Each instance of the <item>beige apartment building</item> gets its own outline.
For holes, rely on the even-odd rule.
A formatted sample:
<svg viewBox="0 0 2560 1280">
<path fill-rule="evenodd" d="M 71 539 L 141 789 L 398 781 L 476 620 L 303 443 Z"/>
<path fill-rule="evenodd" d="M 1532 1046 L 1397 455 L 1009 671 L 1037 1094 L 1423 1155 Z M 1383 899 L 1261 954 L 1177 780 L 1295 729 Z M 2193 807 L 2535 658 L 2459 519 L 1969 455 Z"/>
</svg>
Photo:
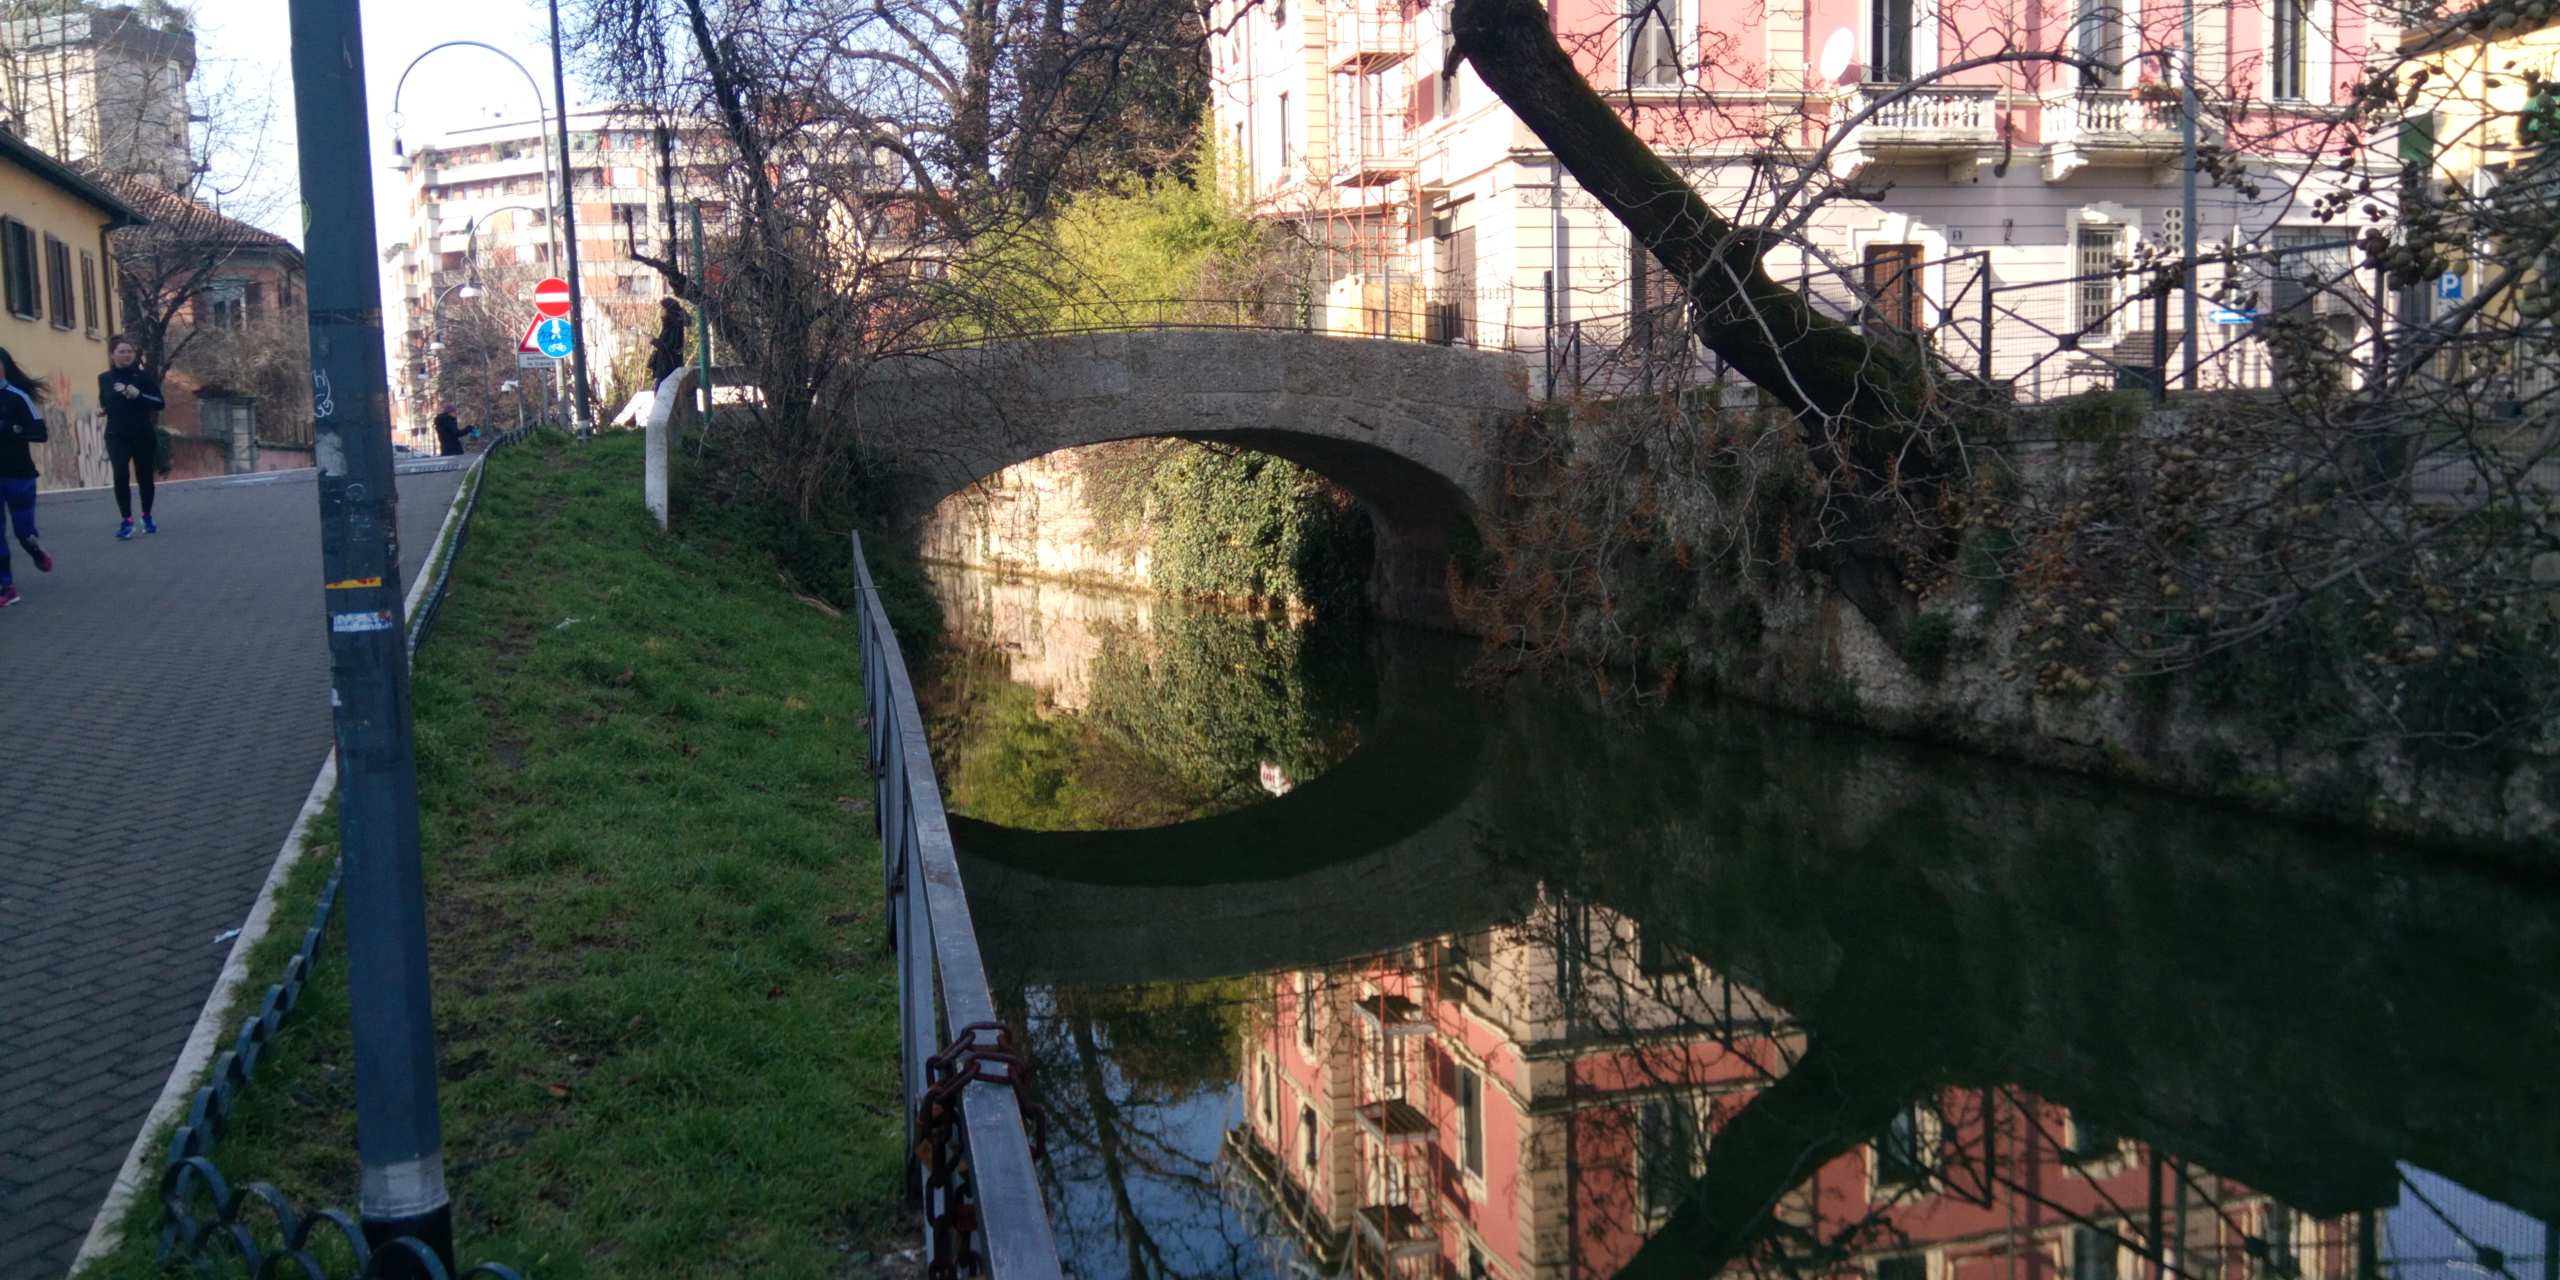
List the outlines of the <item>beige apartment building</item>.
<svg viewBox="0 0 2560 1280">
<path fill-rule="evenodd" d="M 433 414 L 439 321 L 457 293 L 483 282 L 510 289 L 543 276 L 565 274 L 566 256 L 545 184 L 559 182 L 557 122 L 517 120 L 458 130 L 408 152 L 401 171 L 388 186 L 408 211 L 405 237 L 385 249 L 395 423 L 422 431 Z M 630 366 L 645 358 L 666 290 L 656 270 L 634 259 L 632 246 L 653 257 L 666 251 L 671 217 L 677 237 L 689 241 L 691 209 L 700 200 L 707 225 L 726 214 L 714 133 L 695 126 L 660 130 L 636 111 L 598 108 L 571 112 L 569 176 L 575 208 L 588 355 L 602 421 L 616 413 Z M 517 299 L 526 320 L 534 315 L 529 299 Z"/>
<path fill-rule="evenodd" d="M 90 164 L 125 175 L 150 178 L 164 189 L 186 191 L 195 174 L 195 154 L 189 137 L 193 115 L 187 90 L 197 63 L 196 39 L 185 13 L 162 0 L 132 4 L 70 4 L 50 14 L 9 18 L 0 24 L 0 114 L 21 140 L 65 163 Z"/>
</svg>

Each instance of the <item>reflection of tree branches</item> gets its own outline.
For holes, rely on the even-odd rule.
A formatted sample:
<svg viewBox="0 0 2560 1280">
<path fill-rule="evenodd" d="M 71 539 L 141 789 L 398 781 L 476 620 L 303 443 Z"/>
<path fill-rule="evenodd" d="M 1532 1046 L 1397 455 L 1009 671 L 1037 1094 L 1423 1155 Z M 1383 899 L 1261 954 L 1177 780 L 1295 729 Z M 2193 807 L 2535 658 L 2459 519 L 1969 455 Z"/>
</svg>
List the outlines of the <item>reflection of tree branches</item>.
<svg viewBox="0 0 2560 1280">
<path fill-rule="evenodd" d="M 1049 990 L 1024 1001 L 1040 1099 L 1048 1111 L 1049 1159 L 1044 1172 L 1052 1214 L 1068 1255 L 1101 1269 L 1093 1272 L 1146 1278 L 1231 1275 L 1250 1246 L 1226 1221 L 1212 1158 L 1183 1149 L 1171 1110 L 1234 1087 L 1232 1055 L 1241 1020 L 1240 991 L 1216 983 L 1202 987 Z M 1096 1197 L 1065 1194 L 1068 1186 L 1099 1190 L 1104 1219 L 1081 1218 L 1074 1210 L 1096 1204 Z"/>
</svg>

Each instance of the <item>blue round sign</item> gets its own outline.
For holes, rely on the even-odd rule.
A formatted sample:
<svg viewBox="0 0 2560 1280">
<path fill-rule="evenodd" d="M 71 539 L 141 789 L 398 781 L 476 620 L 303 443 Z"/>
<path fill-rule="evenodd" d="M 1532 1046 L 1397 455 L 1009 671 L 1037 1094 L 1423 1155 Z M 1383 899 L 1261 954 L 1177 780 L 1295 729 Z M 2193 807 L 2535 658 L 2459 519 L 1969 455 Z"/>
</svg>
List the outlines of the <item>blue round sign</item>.
<svg viewBox="0 0 2560 1280">
<path fill-rule="evenodd" d="M 545 318 L 536 326 L 534 336 L 535 345 L 546 356 L 556 359 L 569 357 L 573 348 L 573 331 L 572 322 L 565 318 Z"/>
</svg>

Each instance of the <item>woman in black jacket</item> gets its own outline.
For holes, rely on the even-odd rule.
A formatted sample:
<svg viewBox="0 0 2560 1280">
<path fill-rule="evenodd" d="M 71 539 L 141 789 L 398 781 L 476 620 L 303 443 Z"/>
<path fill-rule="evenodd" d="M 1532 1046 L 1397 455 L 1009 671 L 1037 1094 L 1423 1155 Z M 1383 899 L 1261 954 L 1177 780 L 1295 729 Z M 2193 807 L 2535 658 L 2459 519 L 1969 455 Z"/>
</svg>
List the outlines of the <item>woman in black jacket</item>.
<svg viewBox="0 0 2560 1280">
<path fill-rule="evenodd" d="M 0 506 L 6 507 L 8 522 L 40 572 L 51 572 L 53 560 L 40 546 L 34 517 L 38 477 L 29 446 L 48 437 L 42 406 L 47 394 L 42 385 L 26 375 L 6 350 L 0 348 Z M 6 540 L 0 538 L 0 608 L 18 603 L 19 596 L 14 586 Z"/>
<path fill-rule="evenodd" d="M 140 366 L 138 345 L 130 337 L 118 337 L 111 346 L 112 367 L 99 375 L 98 390 L 106 420 L 105 437 L 115 498 L 123 520 L 115 537 L 128 540 L 134 533 L 133 508 L 128 486 L 128 467 L 140 492 L 143 533 L 157 534 L 153 513 L 154 479 L 159 454 L 154 413 L 165 407 L 161 387 L 155 376 Z"/>
</svg>

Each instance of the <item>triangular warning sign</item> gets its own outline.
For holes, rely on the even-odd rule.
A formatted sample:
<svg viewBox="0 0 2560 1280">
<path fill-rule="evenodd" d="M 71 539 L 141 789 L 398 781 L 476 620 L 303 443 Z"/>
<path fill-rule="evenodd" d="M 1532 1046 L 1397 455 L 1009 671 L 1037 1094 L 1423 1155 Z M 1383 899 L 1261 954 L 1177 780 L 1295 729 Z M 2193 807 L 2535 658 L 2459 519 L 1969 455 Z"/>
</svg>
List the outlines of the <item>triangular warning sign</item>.
<svg viewBox="0 0 2560 1280">
<path fill-rule="evenodd" d="M 528 323 L 519 343 L 519 354 L 540 355 L 544 354 L 536 341 L 536 332 L 542 322 L 542 317 L 537 316 Z"/>
</svg>

